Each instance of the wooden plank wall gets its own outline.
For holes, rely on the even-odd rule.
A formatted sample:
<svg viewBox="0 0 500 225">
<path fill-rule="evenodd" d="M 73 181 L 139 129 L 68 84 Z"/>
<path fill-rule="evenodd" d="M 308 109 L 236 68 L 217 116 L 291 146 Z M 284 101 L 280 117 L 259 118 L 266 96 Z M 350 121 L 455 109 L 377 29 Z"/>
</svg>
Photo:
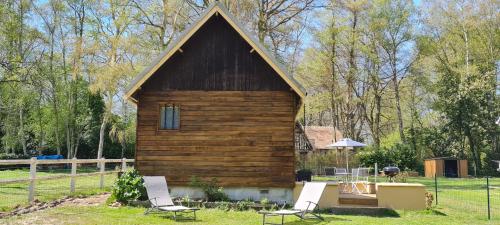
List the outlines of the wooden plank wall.
<svg viewBox="0 0 500 225">
<path fill-rule="evenodd" d="M 433 160 L 425 160 L 424 163 L 425 173 L 425 177 L 431 178 L 435 176 L 436 169 L 435 168 L 435 161 Z"/>
<path fill-rule="evenodd" d="M 218 179 L 220 185 L 227 187 L 294 187 L 294 132 L 296 95 L 288 91 L 171 91 L 167 92 L 142 92 L 139 97 L 138 110 L 136 166 L 142 175 L 164 175 L 170 185 L 188 186 L 192 175 L 208 180 L 214 177 Z M 173 103 L 180 104 L 180 131 L 158 131 L 159 103 Z"/>
<path fill-rule="evenodd" d="M 166 62 L 162 66 L 153 76 L 146 81 L 142 88 L 143 90 L 154 91 L 185 90 L 247 91 L 286 91 L 291 90 L 289 86 L 257 52 L 252 52 L 252 47 L 221 17 L 214 16 L 207 21 L 182 47 L 182 52 L 177 52 Z"/>
<path fill-rule="evenodd" d="M 461 178 L 467 178 L 468 176 L 468 165 L 467 160 L 457 160 L 458 166 L 458 174 L 459 172 L 458 176 Z"/>
</svg>

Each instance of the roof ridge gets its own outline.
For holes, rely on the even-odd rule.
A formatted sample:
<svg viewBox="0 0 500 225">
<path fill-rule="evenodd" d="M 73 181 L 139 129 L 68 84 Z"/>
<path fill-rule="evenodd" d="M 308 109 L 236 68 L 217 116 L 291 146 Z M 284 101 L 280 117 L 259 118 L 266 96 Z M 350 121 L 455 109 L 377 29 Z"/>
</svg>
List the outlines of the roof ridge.
<svg viewBox="0 0 500 225">
<path fill-rule="evenodd" d="M 165 62 L 169 60 L 172 55 L 193 36 L 195 32 L 199 29 L 215 14 L 219 12 L 222 16 L 230 25 L 251 47 L 255 49 L 268 65 L 270 65 L 273 69 L 301 98 L 305 97 L 306 92 L 302 85 L 290 75 L 289 71 L 271 54 L 268 51 L 259 41 L 255 39 L 254 35 L 250 34 L 228 10 L 223 4 L 217 1 L 213 1 L 205 10 L 195 22 L 194 22 L 177 37 L 175 38 L 173 42 L 154 59 L 151 64 L 142 70 L 132 81 L 127 88 L 124 98 L 136 101 L 132 96 Z"/>
</svg>

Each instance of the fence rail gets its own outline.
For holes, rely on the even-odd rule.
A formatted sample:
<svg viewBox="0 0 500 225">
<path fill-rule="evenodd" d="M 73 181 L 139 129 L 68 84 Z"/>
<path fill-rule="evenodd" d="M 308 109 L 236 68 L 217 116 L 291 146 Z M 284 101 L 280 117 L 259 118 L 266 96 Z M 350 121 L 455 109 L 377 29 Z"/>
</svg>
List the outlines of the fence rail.
<svg viewBox="0 0 500 225">
<path fill-rule="evenodd" d="M 75 159 L 77 158 L 70 159 L 48 160 L 38 160 L 34 157 L 27 160 L 0 160 L 0 167 L 6 165 L 6 166 L 19 165 L 29 165 L 29 178 L 19 178 L 1 179 L 0 184 L 4 185 L 8 184 L 28 182 L 28 194 L 27 199 L 29 203 L 34 200 L 36 192 L 36 185 L 37 181 L 61 179 L 62 178 L 70 178 L 69 187 L 69 192 L 74 194 L 76 179 L 78 177 L 93 176 L 100 176 L 99 181 L 99 188 L 104 189 L 104 183 L 105 175 L 121 172 L 125 172 L 127 168 L 127 163 L 133 163 L 135 159 L 107 159 L 103 158 L 99 159 Z M 60 165 L 62 164 L 71 165 L 71 172 L 68 174 L 60 174 L 48 176 L 37 176 L 37 166 L 42 165 Z M 93 164 L 94 162 L 99 170 L 98 172 L 77 173 L 78 164 Z M 121 164 L 120 170 L 110 171 L 105 171 L 106 163 L 116 163 Z"/>
</svg>

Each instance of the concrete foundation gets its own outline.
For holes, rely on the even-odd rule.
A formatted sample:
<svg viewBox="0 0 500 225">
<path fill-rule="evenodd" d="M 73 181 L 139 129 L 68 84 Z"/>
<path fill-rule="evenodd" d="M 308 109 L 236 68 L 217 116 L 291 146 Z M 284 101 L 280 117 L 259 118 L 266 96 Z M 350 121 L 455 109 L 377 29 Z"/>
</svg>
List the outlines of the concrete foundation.
<svg viewBox="0 0 500 225">
<path fill-rule="evenodd" d="M 232 200 L 242 200 L 249 199 L 255 201 L 259 201 L 264 198 L 266 198 L 273 202 L 281 202 L 286 201 L 288 204 L 293 202 L 293 188 L 268 188 L 246 187 L 242 187 L 234 188 L 228 187 L 223 190 L 228 196 Z M 198 188 L 177 186 L 169 187 L 169 190 L 172 197 L 181 197 L 188 196 L 194 199 L 205 198 L 204 194 L 202 190 Z"/>
</svg>

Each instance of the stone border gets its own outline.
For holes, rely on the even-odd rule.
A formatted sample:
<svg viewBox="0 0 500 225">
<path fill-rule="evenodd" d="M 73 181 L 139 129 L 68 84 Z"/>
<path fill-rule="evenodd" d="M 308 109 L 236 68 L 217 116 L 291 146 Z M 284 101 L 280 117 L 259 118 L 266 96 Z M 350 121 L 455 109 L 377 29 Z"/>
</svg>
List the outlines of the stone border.
<svg viewBox="0 0 500 225">
<path fill-rule="evenodd" d="M 3 219 L 8 217 L 21 215 L 30 213 L 42 210 L 56 207 L 64 203 L 71 202 L 72 202 L 79 199 L 84 199 L 89 198 L 96 195 L 92 195 L 88 196 L 79 195 L 77 196 L 66 196 L 60 199 L 55 200 L 48 202 L 42 202 L 37 199 L 33 201 L 27 206 L 25 206 L 17 205 L 12 211 L 8 212 L 0 212 L 0 219 Z M 110 193 L 103 193 L 99 194 L 96 194 L 99 195 L 103 195 L 108 194 Z"/>
</svg>

